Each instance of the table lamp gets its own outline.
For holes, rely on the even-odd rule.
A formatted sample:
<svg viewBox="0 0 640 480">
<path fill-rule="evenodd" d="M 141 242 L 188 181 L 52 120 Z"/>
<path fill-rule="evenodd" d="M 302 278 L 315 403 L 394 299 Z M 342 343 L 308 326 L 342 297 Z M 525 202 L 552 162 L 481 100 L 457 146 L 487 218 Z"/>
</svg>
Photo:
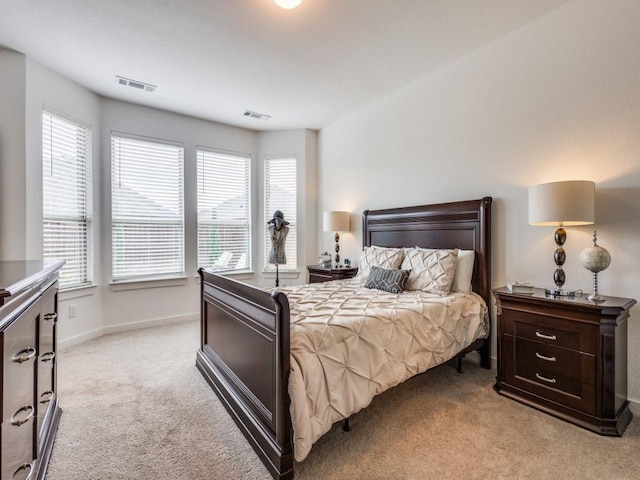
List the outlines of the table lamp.
<svg viewBox="0 0 640 480">
<path fill-rule="evenodd" d="M 556 269 L 553 276 L 556 288 L 546 290 L 547 296 L 566 296 L 571 297 L 575 295 L 575 291 L 568 291 L 563 289 L 566 278 L 563 266 L 566 260 L 566 254 L 563 247 L 566 240 L 566 232 L 563 227 L 568 226 L 580 226 L 594 223 L 595 201 L 595 183 L 590 181 L 563 181 L 537 185 L 529 188 L 529 224 L 537 226 L 557 226 L 554 237 L 557 247 L 554 254 Z"/>
<path fill-rule="evenodd" d="M 323 227 L 324 231 L 331 231 L 335 232 L 335 258 L 336 268 L 340 266 L 339 245 L 339 232 L 345 232 L 349 231 L 349 212 L 339 211 L 326 211 L 323 216 Z"/>
</svg>

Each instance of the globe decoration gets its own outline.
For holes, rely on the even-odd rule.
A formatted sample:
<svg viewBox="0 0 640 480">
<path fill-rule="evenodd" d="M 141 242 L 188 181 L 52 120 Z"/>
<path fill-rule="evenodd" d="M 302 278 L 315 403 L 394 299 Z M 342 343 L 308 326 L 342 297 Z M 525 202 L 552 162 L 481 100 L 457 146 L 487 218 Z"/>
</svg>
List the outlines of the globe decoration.
<svg viewBox="0 0 640 480">
<path fill-rule="evenodd" d="M 605 270 L 610 265 L 611 259 L 610 253 L 604 248 L 597 245 L 597 234 L 595 230 L 593 233 L 593 246 L 585 248 L 581 253 L 579 259 L 583 266 L 594 274 L 594 278 L 593 282 L 594 288 L 594 292 L 586 298 L 589 300 L 595 302 L 604 302 L 605 298 L 598 294 L 598 272 Z"/>
</svg>

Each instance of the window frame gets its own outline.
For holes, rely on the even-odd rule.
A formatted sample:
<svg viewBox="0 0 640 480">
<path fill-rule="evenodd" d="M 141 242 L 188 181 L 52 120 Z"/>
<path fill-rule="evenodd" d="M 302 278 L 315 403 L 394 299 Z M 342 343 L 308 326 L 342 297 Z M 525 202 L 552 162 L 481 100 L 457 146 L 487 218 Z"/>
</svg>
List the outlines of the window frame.
<svg viewBox="0 0 640 480">
<path fill-rule="evenodd" d="M 196 186 L 197 190 L 196 199 L 196 261 L 199 267 L 208 268 L 223 274 L 247 273 L 252 271 L 253 259 L 252 185 L 252 174 L 253 170 L 251 154 L 220 149 L 201 145 L 196 145 Z M 211 159 L 227 157 L 228 160 L 245 162 L 243 166 L 246 173 L 244 181 L 244 187 L 246 195 L 243 200 L 243 206 L 246 206 L 246 215 L 242 220 L 236 221 L 216 222 L 218 221 L 203 222 L 200 215 L 205 209 L 201 209 L 201 201 L 204 197 L 204 190 L 205 163 L 208 155 Z M 200 227 L 206 223 L 210 225 L 233 226 L 241 226 L 246 229 L 244 234 L 247 242 L 243 252 L 233 252 L 229 260 L 230 264 L 220 256 L 217 261 L 222 263 L 217 265 L 201 261 L 201 244 Z M 227 268 L 227 264 L 233 265 L 236 253 L 240 253 L 240 261 L 245 254 L 245 266 L 241 268 Z"/>
<path fill-rule="evenodd" d="M 292 177 L 295 184 L 295 190 L 293 206 L 295 207 L 295 214 L 291 216 L 291 212 L 283 211 L 285 220 L 289 223 L 289 232 L 287 236 L 286 250 L 287 256 L 287 264 L 278 266 L 279 273 L 288 272 L 299 272 L 298 263 L 298 221 L 297 217 L 298 209 L 299 184 L 298 177 L 298 160 L 297 155 L 289 154 L 271 154 L 264 156 L 263 168 L 264 174 L 264 193 L 263 197 L 264 231 L 264 260 L 263 273 L 275 273 L 276 269 L 275 265 L 267 263 L 269 253 L 271 246 L 271 241 L 269 237 L 267 226 L 267 222 L 272 219 L 275 209 L 282 210 L 281 206 L 272 205 L 269 196 L 272 187 L 269 185 L 270 177 L 270 163 L 280 161 L 292 161 L 294 169 Z M 295 256 L 295 260 L 292 264 L 290 257 L 292 251 Z"/>
<path fill-rule="evenodd" d="M 41 116 L 41 127 L 42 193 L 42 250 L 43 260 L 64 258 L 65 263 L 60 272 L 59 283 L 60 292 L 93 286 L 94 266 L 94 249 L 93 240 L 94 236 L 93 203 L 93 129 L 90 123 L 76 118 L 47 105 L 43 105 Z M 65 215 L 64 213 L 50 214 L 47 207 L 47 188 L 45 176 L 47 169 L 45 153 L 48 153 L 48 167 L 53 173 L 54 161 L 54 125 L 56 121 L 66 124 L 76 131 L 74 166 L 73 171 L 76 176 L 75 188 L 69 182 L 51 186 L 57 191 L 74 191 L 78 197 L 82 196 L 83 200 L 67 204 L 80 211 L 79 215 Z M 46 225 L 63 222 L 82 225 L 80 237 L 84 239 L 71 255 L 60 256 L 56 255 L 52 256 L 47 255 L 47 249 L 55 249 L 55 245 L 47 240 L 48 233 L 55 235 Z M 64 281 L 69 272 L 73 272 L 71 276 L 80 280 L 70 283 Z M 71 132 L 57 131 L 58 141 L 64 141 L 64 134 Z M 60 205 L 60 195 L 56 195 L 56 204 Z M 69 260 L 75 256 L 79 256 L 79 262 Z M 56 145 L 57 150 L 63 149 L 64 145 Z M 83 177 L 82 183 L 78 183 L 78 177 Z M 65 248 L 69 247 L 69 242 L 65 240 Z M 80 262 L 80 268 L 72 268 Z M 81 160 L 82 166 L 78 168 Z"/>
<path fill-rule="evenodd" d="M 169 140 L 122 132 L 113 130 L 110 136 L 110 149 L 111 211 L 110 225 L 111 231 L 111 285 L 119 284 L 145 282 L 167 279 L 185 279 L 186 245 L 185 214 L 185 148 L 183 143 Z M 117 243 L 115 238 L 116 234 L 116 224 L 128 222 L 130 226 L 154 226 L 154 221 L 135 221 L 130 219 L 136 215 L 129 212 L 129 217 L 117 218 L 117 204 L 115 196 L 115 186 L 116 168 L 115 163 L 122 154 L 114 151 L 115 141 L 147 143 L 159 148 L 166 147 L 168 156 L 172 153 L 167 151 L 173 147 L 179 153 L 175 167 L 178 178 L 174 180 L 177 191 L 174 200 L 178 208 L 177 218 L 175 222 L 165 220 L 156 222 L 156 226 L 160 226 L 171 230 L 171 226 L 174 226 L 173 235 L 179 237 L 180 241 L 166 244 L 172 246 L 178 255 L 174 264 L 176 268 L 168 268 L 164 271 L 155 271 L 147 270 L 137 274 L 127 274 L 126 270 L 117 268 L 116 263 L 120 257 L 116 253 Z M 133 189 L 135 193 L 154 203 L 159 207 L 167 211 L 171 209 L 161 204 Z M 146 236 L 150 239 L 158 238 L 148 234 Z M 122 158 L 119 158 L 119 169 L 122 164 Z M 156 184 L 161 182 L 157 179 L 163 177 L 157 177 Z M 126 258 L 120 261 L 126 262 Z M 148 163 L 144 166 L 153 164 Z"/>
</svg>

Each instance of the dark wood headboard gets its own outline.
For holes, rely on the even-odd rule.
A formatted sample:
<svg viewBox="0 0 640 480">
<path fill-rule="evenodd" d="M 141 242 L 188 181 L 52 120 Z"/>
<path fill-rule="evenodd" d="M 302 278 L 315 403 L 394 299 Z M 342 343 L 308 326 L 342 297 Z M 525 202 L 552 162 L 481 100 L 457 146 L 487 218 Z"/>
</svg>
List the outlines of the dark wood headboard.
<svg viewBox="0 0 640 480">
<path fill-rule="evenodd" d="M 379 210 L 366 210 L 363 214 L 363 246 L 375 245 L 386 247 L 415 247 L 443 249 L 444 248 L 456 248 L 475 251 L 474 272 L 472 282 L 473 291 L 482 296 L 489 306 L 490 302 L 491 276 L 491 211 L 492 197 L 485 197 L 478 200 L 463 201 L 430 205 Z"/>
</svg>

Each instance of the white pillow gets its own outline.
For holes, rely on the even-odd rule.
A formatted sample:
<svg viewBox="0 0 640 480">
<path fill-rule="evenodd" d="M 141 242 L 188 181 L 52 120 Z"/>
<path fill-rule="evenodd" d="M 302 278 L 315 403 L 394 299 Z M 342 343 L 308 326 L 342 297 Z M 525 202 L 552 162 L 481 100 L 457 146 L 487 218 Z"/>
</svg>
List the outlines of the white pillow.
<svg viewBox="0 0 640 480">
<path fill-rule="evenodd" d="M 404 248 L 391 248 L 375 246 L 366 247 L 365 245 L 362 253 L 359 265 L 359 271 L 354 279 L 365 280 L 368 278 L 372 265 L 386 269 L 399 269 L 402 263 L 404 255 Z"/>
<path fill-rule="evenodd" d="M 428 293 L 432 293 L 442 295 L 449 295 L 456 269 L 458 249 L 449 250 L 447 249 L 426 249 L 414 248 L 405 249 L 405 255 L 401 267 L 402 270 L 410 270 L 407 286 L 407 290 L 420 290 Z"/>
<path fill-rule="evenodd" d="M 457 260 L 455 273 L 451 289 L 452 292 L 458 292 L 467 294 L 471 292 L 472 288 L 472 280 L 475 257 L 475 252 L 472 250 L 459 250 Z"/>
</svg>

